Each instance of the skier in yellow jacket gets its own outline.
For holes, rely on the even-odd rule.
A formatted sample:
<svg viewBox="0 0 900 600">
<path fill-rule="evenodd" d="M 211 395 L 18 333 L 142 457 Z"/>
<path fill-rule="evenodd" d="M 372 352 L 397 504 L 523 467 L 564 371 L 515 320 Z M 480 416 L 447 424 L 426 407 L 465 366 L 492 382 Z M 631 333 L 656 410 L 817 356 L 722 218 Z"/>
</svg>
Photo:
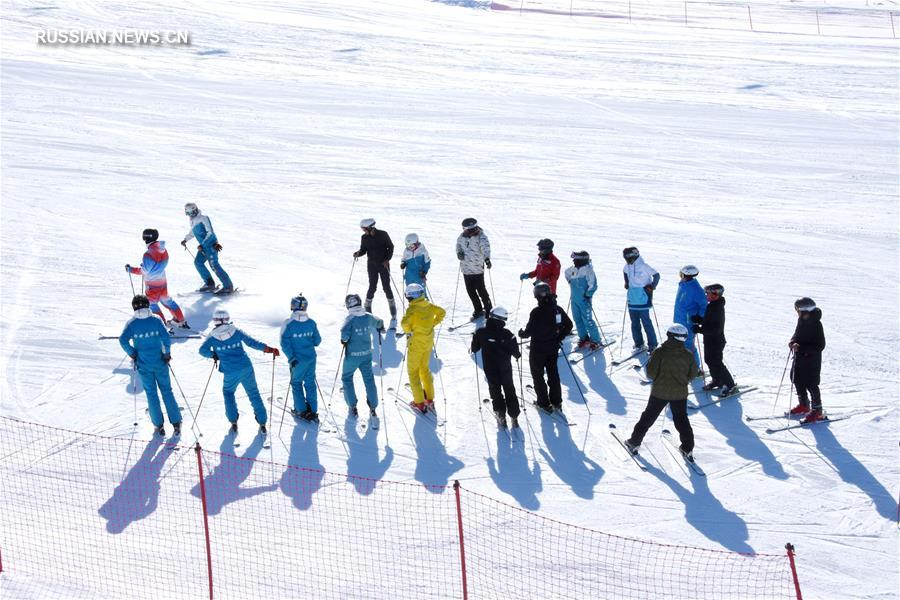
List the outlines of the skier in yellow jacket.
<svg viewBox="0 0 900 600">
<path fill-rule="evenodd" d="M 446 310 L 429 302 L 425 297 L 424 286 L 414 283 L 405 287 L 405 296 L 410 302 L 401 322 L 402 329 L 409 336 L 407 356 L 410 385 L 413 396 L 412 407 L 423 412 L 427 411 L 433 406 L 434 392 L 433 377 L 429 368 L 429 362 L 434 343 L 434 328 L 445 318 Z"/>
</svg>

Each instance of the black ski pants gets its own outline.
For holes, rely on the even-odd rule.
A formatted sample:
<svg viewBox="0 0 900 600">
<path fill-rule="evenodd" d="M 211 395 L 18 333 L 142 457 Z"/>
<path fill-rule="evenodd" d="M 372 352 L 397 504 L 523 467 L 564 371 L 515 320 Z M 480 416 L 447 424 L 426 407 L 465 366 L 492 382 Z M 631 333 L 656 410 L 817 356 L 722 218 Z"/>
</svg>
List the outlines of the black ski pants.
<svg viewBox="0 0 900 600">
<path fill-rule="evenodd" d="M 647 432 L 667 405 L 671 405 L 674 425 L 679 434 L 682 448 L 687 452 L 691 452 L 694 447 L 694 437 L 687 413 L 687 399 L 670 401 L 661 399 L 651 395 L 646 406 L 629 439 L 635 445 L 640 445 Z"/>
<path fill-rule="evenodd" d="M 561 383 L 558 368 L 558 357 L 559 351 L 557 346 L 546 349 L 534 348 L 536 344 L 532 343 L 529 358 L 529 363 L 538 405 L 546 408 L 550 406 L 560 408 L 562 403 Z M 546 383 L 544 377 L 546 370 Z"/>
<path fill-rule="evenodd" d="M 388 270 L 383 264 L 373 263 L 368 263 L 367 266 L 369 285 L 366 295 L 366 300 L 372 300 L 374 297 L 379 277 L 381 281 L 382 287 L 386 297 L 389 300 L 393 299 L 393 295 L 390 280 L 390 274 Z"/>
<path fill-rule="evenodd" d="M 510 367 L 508 370 L 495 372 L 484 371 L 487 379 L 490 396 L 492 400 L 493 410 L 502 415 L 508 415 L 512 418 L 517 418 L 520 413 L 520 409 L 513 378 L 513 372 Z"/>
<path fill-rule="evenodd" d="M 795 384 L 795 386 L 800 404 L 809 407 L 811 397 L 811 405 L 813 409 L 820 410 L 822 406 L 820 390 L 818 385 L 806 384 Z"/>
<path fill-rule="evenodd" d="M 472 303 L 475 314 L 484 313 L 488 313 L 492 308 L 492 303 L 485 285 L 484 272 L 477 274 L 464 274 L 463 276 L 467 293 Z"/>
<path fill-rule="evenodd" d="M 704 339 L 704 360 L 706 363 L 713 382 L 729 387 L 734 385 L 734 381 L 732 376 L 723 361 L 723 353 L 725 344 L 720 342 L 708 342 Z"/>
</svg>

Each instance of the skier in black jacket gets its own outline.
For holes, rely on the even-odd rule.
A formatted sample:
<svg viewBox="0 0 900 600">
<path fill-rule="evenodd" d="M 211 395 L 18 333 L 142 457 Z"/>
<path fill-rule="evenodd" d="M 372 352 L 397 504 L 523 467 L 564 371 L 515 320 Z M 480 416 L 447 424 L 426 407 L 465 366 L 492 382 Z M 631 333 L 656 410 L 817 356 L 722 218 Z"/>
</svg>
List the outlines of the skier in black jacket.
<svg viewBox="0 0 900 600">
<path fill-rule="evenodd" d="M 790 415 L 805 416 L 803 423 L 813 423 L 824 419 L 819 388 L 821 367 L 822 353 L 826 345 L 823 327 L 821 323 L 822 312 L 811 298 L 803 297 L 794 302 L 794 306 L 798 316 L 797 324 L 789 345 L 794 354 L 794 359 L 791 371 L 791 379 L 798 393 L 799 404 L 790 411 Z M 810 397 L 812 403 L 810 408 Z"/>
<path fill-rule="evenodd" d="M 507 428 L 506 415 L 510 416 L 512 428 L 519 428 L 517 420 L 520 410 L 513 379 L 513 373 L 510 357 L 521 358 L 518 342 L 513 334 L 504 327 L 509 315 L 505 308 L 497 306 L 490 311 L 485 327 L 477 329 L 473 335 L 471 350 L 474 354 L 481 349 L 483 369 L 487 380 L 494 411 L 499 427 Z"/>
<path fill-rule="evenodd" d="M 704 288 L 708 304 L 704 316 L 696 315 L 692 317 L 694 333 L 699 333 L 703 335 L 703 356 L 712 379 L 702 390 L 708 391 L 721 388 L 721 396 L 726 397 L 735 391 L 735 383 L 732 376 L 723 361 L 723 353 L 726 342 L 724 334 L 725 316 L 725 303 L 723 286 L 719 284 L 711 284 Z"/>
<path fill-rule="evenodd" d="M 521 338 L 531 338 L 529 361 L 538 406 L 545 410 L 561 409 L 562 397 L 560 380 L 557 362 L 560 345 L 566 336 L 572 331 L 573 323 L 564 310 L 557 305 L 556 296 L 552 293 L 549 285 L 541 281 L 534 286 L 534 295 L 539 305 L 531 311 L 528 323 L 524 329 L 520 329 L 519 334 Z M 547 375 L 547 381 L 543 380 L 545 370 Z"/>
<path fill-rule="evenodd" d="M 364 255 L 368 256 L 367 267 L 369 283 L 364 306 L 366 312 L 371 312 L 371 307 L 378 281 L 380 276 L 382 288 L 388 301 L 391 318 L 390 329 L 396 329 L 397 322 L 396 318 L 397 310 L 391 287 L 390 274 L 390 260 L 393 256 L 394 246 L 387 232 L 375 228 L 375 219 L 367 218 L 360 221 L 360 226 L 363 231 L 359 250 L 353 253 L 354 259 Z"/>
</svg>

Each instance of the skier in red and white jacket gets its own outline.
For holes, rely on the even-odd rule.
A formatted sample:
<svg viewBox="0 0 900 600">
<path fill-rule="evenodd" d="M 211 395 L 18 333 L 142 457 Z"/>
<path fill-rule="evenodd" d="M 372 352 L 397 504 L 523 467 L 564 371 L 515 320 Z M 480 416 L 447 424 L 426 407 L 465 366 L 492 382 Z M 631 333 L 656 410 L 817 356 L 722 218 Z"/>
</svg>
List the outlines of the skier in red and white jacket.
<svg viewBox="0 0 900 600">
<path fill-rule="evenodd" d="M 549 239 L 542 239 L 537 243 L 538 251 L 538 258 L 536 266 L 533 271 L 520 274 L 521 281 L 531 278 L 538 280 L 534 284 L 542 282 L 546 283 L 551 287 L 551 291 L 555 296 L 557 283 L 561 270 L 561 265 L 559 260 L 553 253 L 554 242 Z"/>
<path fill-rule="evenodd" d="M 147 249 L 142 259 L 141 265 L 137 267 L 125 264 L 126 272 L 137 275 L 142 275 L 145 288 L 145 293 L 150 302 L 150 310 L 161 318 L 163 322 L 167 322 L 159 305 L 162 304 L 172 315 L 172 323 L 183 328 L 189 327 L 179 306 L 168 294 L 165 270 L 169 257 L 163 241 L 159 241 L 159 232 L 155 229 L 145 229 L 142 233 L 143 240 L 147 245 Z"/>
</svg>

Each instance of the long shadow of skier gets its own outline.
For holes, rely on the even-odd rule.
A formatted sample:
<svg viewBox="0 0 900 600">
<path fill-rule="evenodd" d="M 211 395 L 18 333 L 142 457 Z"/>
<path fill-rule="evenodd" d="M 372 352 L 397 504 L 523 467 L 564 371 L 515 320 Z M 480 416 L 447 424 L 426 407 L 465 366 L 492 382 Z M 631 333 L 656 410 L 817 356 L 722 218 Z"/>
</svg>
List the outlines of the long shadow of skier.
<svg viewBox="0 0 900 600">
<path fill-rule="evenodd" d="M 541 448 L 540 452 L 550 467 L 561 480 L 570 486 L 573 492 L 581 498 L 590 499 L 594 497 L 594 488 L 603 476 L 605 472 L 601 466 L 590 458 L 578 448 L 571 436 L 570 427 L 559 422 L 556 418 L 540 413 L 542 435 L 547 449 Z"/>
<path fill-rule="evenodd" d="M 810 428 L 816 440 L 817 449 L 834 465 L 843 481 L 856 486 L 872 500 L 876 511 L 880 516 L 893 521 L 896 517 L 898 508 L 895 500 L 891 493 L 883 486 L 862 463 L 840 444 L 827 424 L 817 425 Z"/>
<path fill-rule="evenodd" d="M 386 447 L 384 459 L 379 459 L 379 450 L 377 444 L 378 431 L 370 427 L 366 427 L 364 435 L 360 436 L 354 419 L 346 419 L 344 427 L 345 436 L 349 442 L 347 445 L 349 452 L 347 463 L 348 480 L 353 484 L 357 492 L 362 495 L 368 495 L 373 492 L 379 480 L 383 478 L 391 464 L 394 456 L 392 448 Z"/>
<path fill-rule="evenodd" d="M 749 427 L 744 420 L 740 397 L 736 397 L 702 409 L 701 413 L 718 432 L 726 437 L 726 441 L 735 451 L 741 457 L 751 461 L 758 461 L 765 474 L 775 478 L 784 480 L 789 477 L 780 463 L 770 449 L 759 437 L 756 431 Z M 701 401 L 706 401 L 706 393 L 700 392 L 696 398 Z M 691 418 L 696 418 L 698 411 L 692 411 Z"/>
<path fill-rule="evenodd" d="M 417 460 L 414 478 L 424 484 L 425 488 L 434 493 L 442 493 L 447 485 L 451 475 L 465 466 L 463 462 L 447 453 L 446 449 L 439 439 L 434 424 L 428 422 L 426 418 L 416 416 L 413 428 L 413 434 L 417 455 Z"/>
<path fill-rule="evenodd" d="M 647 462 L 648 472 L 655 476 L 675 493 L 685 506 L 685 519 L 699 532 L 709 539 L 734 552 L 753 553 L 753 549 L 747 542 L 749 535 L 746 523 L 737 514 L 726 509 L 716 497 L 711 494 L 706 477 L 700 476 L 690 471 L 692 491 L 683 486 L 654 464 Z"/>
<path fill-rule="evenodd" d="M 488 469 L 491 477 L 498 489 L 515 498 L 522 507 L 531 510 L 539 510 L 540 504 L 537 494 L 542 491 L 541 471 L 539 463 L 535 461 L 530 470 L 523 443 L 513 442 L 507 432 L 497 431 L 497 446 L 498 450 L 496 464 L 493 458 L 486 459 Z"/>
<path fill-rule="evenodd" d="M 163 437 L 155 435 L 145 448 L 142 454 L 113 492 L 112 496 L 98 509 L 98 513 L 107 520 L 106 531 L 115 534 L 121 533 L 133 522 L 144 518 L 156 511 L 160 489 L 160 475 L 166 460 L 173 453 L 165 449 L 159 451 L 164 442 Z"/>
<path fill-rule="evenodd" d="M 593 390 L 606 400 L 606 409 L 609 414 L 626 415 L 626 400 L 610 377 L 607 371 L 606 350 L 596 352 L 582 360 L 589 384 L 589 388 Z"/>
<path fill-rule="evenodd" d="M 280 481 L 280 490 L 287 496 L 291 498 L 294 506 L 302 511 L 311 508 L 313 495 L 320 489 L 325 473 L 318 454 L 317 440 L 319 431 L 318 427 L 302 424 L 295 424 L 292 434 L 288 461 L 288 465 Z"/>
<path fill-rule="evenodd" d="M 278 489 L 278 484 L 273 484 L 242 489 L 241 484 L 248 478 L 256 461 L 255 460 L 262 448 L 265 438 L 262 434 L 258 433 L 241 457 L 234 455 L 234 441 L 237 434 L 230 431 L 224 438 L 220 448 L 220 463 L 210 473 L 205 476 L 205 484 L 207 499 L 207 508 L 210 515 L 218 514 L 224 506 L 230 503 L 253 497 L 260 494 Z M 200 497 L 199 483 L 191 489 L 192 496 Z"/>
</svg>

